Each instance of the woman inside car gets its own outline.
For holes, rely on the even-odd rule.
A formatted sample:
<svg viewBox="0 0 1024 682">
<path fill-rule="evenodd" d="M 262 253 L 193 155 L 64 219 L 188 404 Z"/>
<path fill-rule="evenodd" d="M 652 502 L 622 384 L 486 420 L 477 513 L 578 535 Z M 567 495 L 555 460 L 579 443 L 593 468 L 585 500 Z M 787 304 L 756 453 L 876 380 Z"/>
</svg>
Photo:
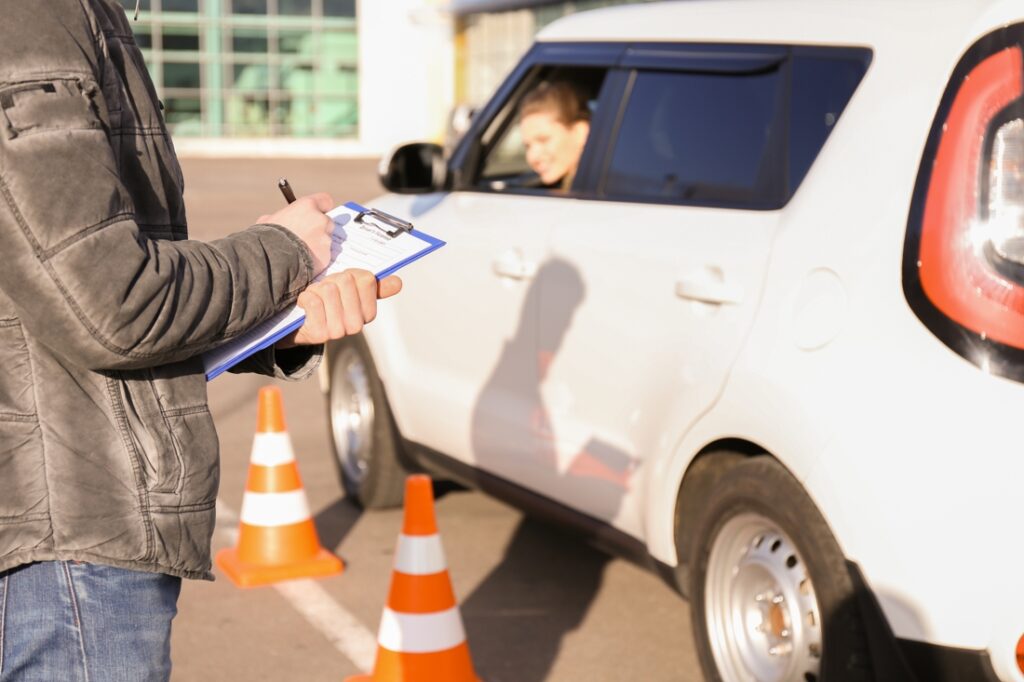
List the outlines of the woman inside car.
<svg viewBox="0 0 1024 682">
<path fill-rule="evenodd" d="M 526 160 L 532 170 L 538 174 L 542 187 L 566 193 L 571 186 L 585 144 L 590 130 L 590 114 L 582 93 L 573 85 L 565 81 L 541 83 L 521 101 L 519 112 L 519 125 L 521 137 L 526 149 Z"/>
</svg>

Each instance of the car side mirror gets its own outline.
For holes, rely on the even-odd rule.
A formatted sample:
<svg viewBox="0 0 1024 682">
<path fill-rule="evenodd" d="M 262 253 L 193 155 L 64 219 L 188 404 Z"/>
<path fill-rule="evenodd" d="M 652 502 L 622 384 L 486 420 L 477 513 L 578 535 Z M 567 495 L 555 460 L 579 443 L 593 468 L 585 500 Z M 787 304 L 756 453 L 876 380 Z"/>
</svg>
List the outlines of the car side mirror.
<svg viewBox="0 0 1024 682">
<path fill-rule="evenodd" d="M 382 159 L 379 169 L 380 183 L 389 191 L 401 194 L 415 194 L 435 192 L 445 189 L 448 179 L 448 170 L 443 149 L 440 145 L 429 143 L 409 143 L 398 147 Z"/>
</svg>

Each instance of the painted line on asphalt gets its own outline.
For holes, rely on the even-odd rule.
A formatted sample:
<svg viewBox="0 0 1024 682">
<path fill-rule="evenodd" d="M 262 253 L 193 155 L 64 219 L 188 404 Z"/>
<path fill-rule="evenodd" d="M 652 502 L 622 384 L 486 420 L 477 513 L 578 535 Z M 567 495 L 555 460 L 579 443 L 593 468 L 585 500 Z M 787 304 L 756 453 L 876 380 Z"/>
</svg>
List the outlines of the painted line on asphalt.
<svg viewBox="0 0 1024 682">
<path fill-rule="evenodd" d="M 310 579 L 300 579 L 273 584 L 274 588 L 318 631 L 343 655 L 351 661 L 360 671 L 367 673 L 372 670 L 376 656 L 377 642 L 373 634 L 352 614 L 337 602 L 316 582 Z M 237 543 L 239 516 L 218 498 L 216 505 L 217 529 L 221 536 L 233 546 Z"/>
</svg>

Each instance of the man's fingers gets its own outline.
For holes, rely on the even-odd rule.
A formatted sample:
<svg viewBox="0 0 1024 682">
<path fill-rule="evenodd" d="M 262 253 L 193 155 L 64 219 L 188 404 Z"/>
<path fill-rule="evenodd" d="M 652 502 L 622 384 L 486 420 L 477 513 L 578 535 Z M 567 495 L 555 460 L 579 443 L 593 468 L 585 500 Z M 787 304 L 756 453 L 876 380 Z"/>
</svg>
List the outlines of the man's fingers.
<svg viewBox="0 0 1024 682">
<path fill-rule="evenodd" d="M 361 269 L 352 269 L 347 272 L 351 274 L 356 287 L 361 308 L 361 312 L 364 324 L 372 321 L 376 316 L 377 307 L 376 303 L 377 297 L 377 281 L 375 276 L 371 272 Z"/>
<path fill-rule="evenodd" d="M 350 335 L 359 333 L 365 325 L 377 316 L 377 298 L 385 298 L 400 292 L 403 283 L 397 276 L 390 276 L 378 281 L 371 272 L 361 269 L 350 269 L 330 276 L 318 283 L 312 285 L 298 297 L 297 304 L 304 310 L 306 318 L 302 326 L 292 339 L 286 340 L 286 344 L 316 344 Z"/>
<path fill-rule="evenodd" d="M 344 317 L 344 329 L 347 334 L 355 334 L 361 332 L 364 322 L 363 312 L 358 289 L 353 275 L 347 271 L 339 274 L 335 282 L 341 297 Z"/>
<path fill-rule="evenodd" d="M 382 299 L 392 296 L 400 292 L 403 284 L 401 279 L 398 276 L 392 275 L 380 280 L 377 284 L 377 298 Z"/>
<path fill-rule="evenodd" d="M 344 316 L 344 306 L 342 297 L 339 289 L 334 282 L 326 281 L 315 285 L 324 308 L 326 325 L 325 331 L 326 338 L 335 339 L 343 337 L 346 333 L 346 328 Z"/>
<path fill-rule="evenodd" d="M 316 193 L 309 195 L 309 197 L 320 212 L 325 213 L 336 207 L 331 195 L 324 193 Z"/>
<path fill-rule="evenodd" d="M 324 304 L 320 296 L 311 289 L 307 289 L 298 296 L 297 303 L 304 310 L 306 318 L 302 326 L 308 330 L 322 330 L 326 328 L 326 314 Z"/>
</svg>

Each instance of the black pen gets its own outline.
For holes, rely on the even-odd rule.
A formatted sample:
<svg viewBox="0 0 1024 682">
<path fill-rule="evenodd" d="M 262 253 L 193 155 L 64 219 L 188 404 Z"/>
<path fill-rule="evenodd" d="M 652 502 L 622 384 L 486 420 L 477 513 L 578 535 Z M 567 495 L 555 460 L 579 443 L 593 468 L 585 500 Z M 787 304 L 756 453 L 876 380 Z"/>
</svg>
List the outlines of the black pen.
<svg viewBox="0 0 1024 682">
<path fill-rule="evenodd" d="M 289 204 L 295 202 L 296 198 L 292 189 L 287 179 L 281 178 L 278 182 L 278 186 L 284 197 Z"/>
</svg>

